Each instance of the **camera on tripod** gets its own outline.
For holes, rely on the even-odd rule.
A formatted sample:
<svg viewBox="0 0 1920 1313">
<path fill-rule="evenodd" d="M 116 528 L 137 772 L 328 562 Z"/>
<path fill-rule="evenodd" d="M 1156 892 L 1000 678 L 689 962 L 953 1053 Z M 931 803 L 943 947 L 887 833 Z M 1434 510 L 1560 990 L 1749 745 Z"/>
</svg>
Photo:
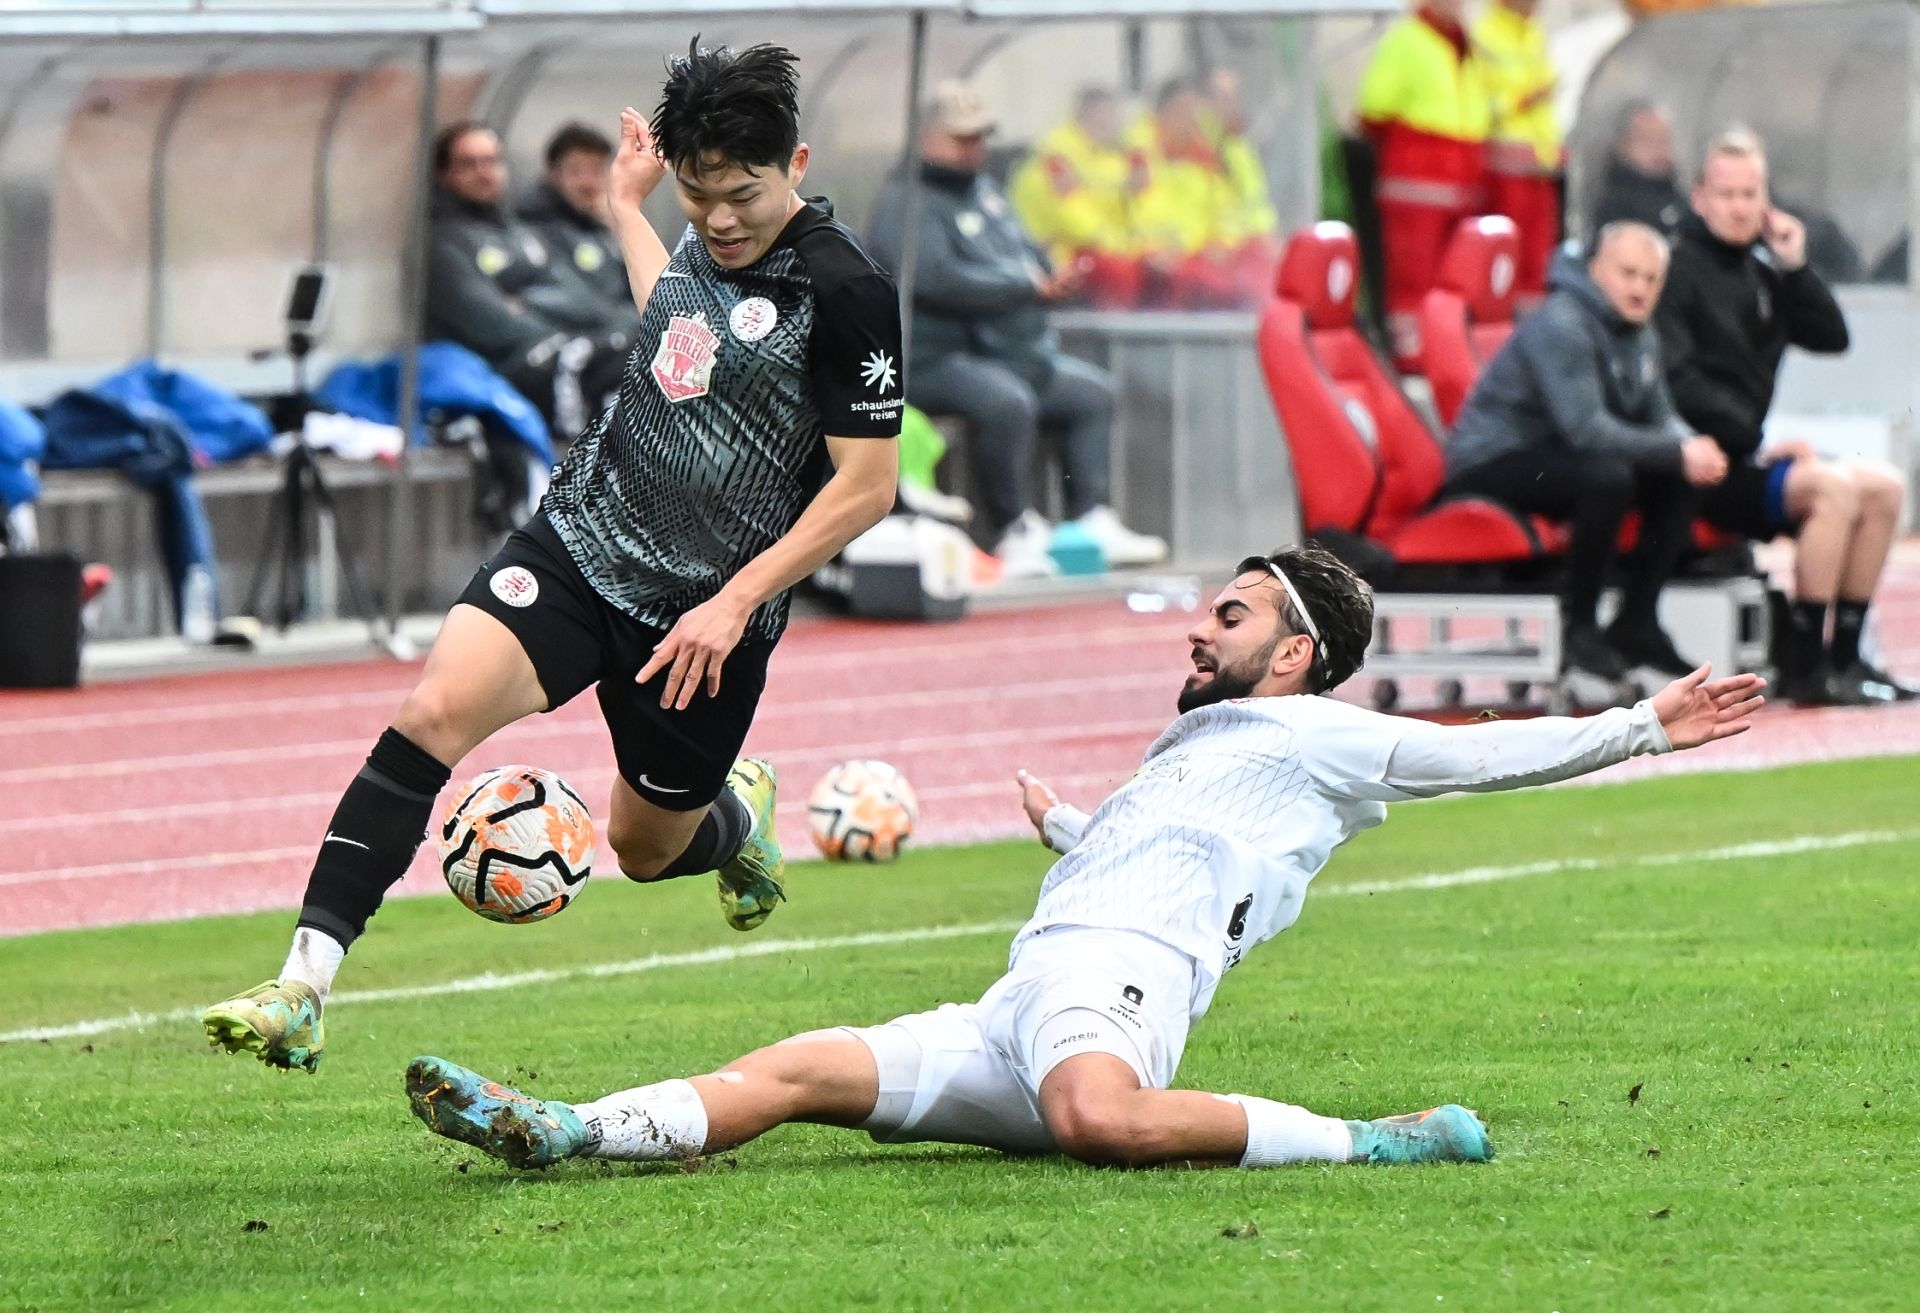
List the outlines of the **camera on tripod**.
<svg viewBox="0 0 1920 1313">
<path fill-rule="evenodd" d="M 289 284 L 284 320 L 292 390 L 278 417 L 278 426 L 292 438 L 284 459 L 282 479 L 269 510 L 267 527 L 248 594 L 247 613 L 264 620 L 269 618 L 282 633 L 308 610 L 307 579 L 311 556 L 317 544 L 330 538 L 350 611 L 369 625 L 374 641 L 397 656 L 411 655 L 410 645 L 396 633 L 384 633 L 356 564 L 351 525 L 343 523 L 317 454 L 305 437 L 306 418 L 314 407 L 307 376 L 307 360 L 326 328 L 332 282 L 330 266 L 315 262 L 296 269 Z M 278 576 L 277 594 L 270 618 L 260 609 L 270 573 Z"/>
</svg>

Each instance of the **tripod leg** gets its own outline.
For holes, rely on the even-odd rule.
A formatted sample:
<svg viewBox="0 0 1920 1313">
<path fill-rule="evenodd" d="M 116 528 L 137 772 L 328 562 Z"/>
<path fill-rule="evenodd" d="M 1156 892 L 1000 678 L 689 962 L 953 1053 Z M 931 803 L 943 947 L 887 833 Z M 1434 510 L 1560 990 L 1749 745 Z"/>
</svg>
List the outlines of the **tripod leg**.
<svg viewBox="0 0 1920 1313">
<path fill-rule="evenodd" d="M 333 494 L 316 462 L 309 462 L 307 489 L 319 514 L 326 516 L 332 527 L 336 557 L 340 566 L 349 606 L 353 613 L 378 631 L 380 622 L 371 605 L 370 595 L 361 578 L 354 553 L 350 550 Z"/>
<path fill-rule="evenodd" d="M 246 596 L 245 615 L 262 617 L 261 606 L 268 576 L 279 564 L 287 545 L 287 519 L 289 495 L 285 478 L 273 494 L 268 507 L 267 521 Z"/>
</svg>

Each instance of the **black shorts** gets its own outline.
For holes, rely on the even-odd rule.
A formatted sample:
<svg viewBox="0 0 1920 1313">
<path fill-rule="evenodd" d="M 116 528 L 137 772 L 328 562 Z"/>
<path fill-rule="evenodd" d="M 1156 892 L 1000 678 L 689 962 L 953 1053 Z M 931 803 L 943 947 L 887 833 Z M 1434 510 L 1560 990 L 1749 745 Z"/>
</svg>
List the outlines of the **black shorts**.
<svg viewBox="0 0 1920 1313">
<path fill-rule="evenodd" d="M 620 776 L 645 800 L 667 810 L 688 811 L 709 805 L 719 794 L 745 740 L 762 693 L 773 641 L 744 640 L 726 658 L 719 695 L 710 697 L 702 686 L 685 710 L 663 709 L 659 703 L 669 672 L 661 671 L 643 685 L 634 680 L 667 632 L 638 621 L 603 598 L 589 585 L 545 517 L 537 514 L 508 538 L 472 579 L 458 601 L 481 609 L 508 627 L 530 659 L 552 711 L 597 682 L 599 703 L 610 733 Z"/>
<path fill-rule="evenodd" d="M 1700 516 L 1722 531 L 1764 542 L 1781 535 L 1796 535 L 1800 526 L 1790 518 L 1786 505 L 1785 484 L 1793 461 L 1785 460 L 1763 465 L 1749 458 L 1730 462 L 1726 478 L 1704 492 L 1700 505 Z"/>
</svg>

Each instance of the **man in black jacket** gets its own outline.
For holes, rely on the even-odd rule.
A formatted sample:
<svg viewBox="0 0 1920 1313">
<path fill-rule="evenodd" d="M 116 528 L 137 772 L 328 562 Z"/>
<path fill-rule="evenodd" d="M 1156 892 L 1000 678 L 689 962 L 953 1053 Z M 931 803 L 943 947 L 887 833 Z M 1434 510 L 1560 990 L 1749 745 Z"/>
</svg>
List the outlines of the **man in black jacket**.
<svg viewBox="0 0 1920 1313">
<path fill-rule="evenodd" d="M 600 298 L 613 322 L 627 328 L 629 338 L 640 323 L 617 238 L 610 226 L 607 175 L 615 151 L 609 137 L 585 124 L 574 122 L 562 126 L 549 140 L 544 152 L 544 178 L 517 206 L 517 217 L 537 234 L 546 246 L 550 257 L 568 266 L 580 283 Z"/>
<path fill-rule="evenodd" d="M 1054 273 L 985 169 L 987 137 L 993 126 L 976 93 L 964 83 L 948 82 L 936 89 L 918 145 L 922 193 L 915 234 L 905 235 L 905 171 L 890 178 L 877 203 L 868 247 L 884 266 L 898 271 L 907 239 L 917 246 L 906 400 L 925 412 L 965 417 L 978 490 L 979 522 L 1010 577 L 1052 574 L 1051 527 L 1036 509 L 1032 478 L 1033 453 L 1042 424 L 1060 431 L 1065 511 L 1100 545 L 1108 566 L 1146 566 L 1166 556 L 1164 541 L 1128 530 L 1108 503 L 1113 392 L 1107 373 L 1063 352 L 1049 322 L 1049 306 L 1076 291 L 1083 277 L 1076 269 Z"/>
<path fill-rule="evenodd" d="M 1644 223 L 1670 239 L 1689 210 L 1686 197 L 1679 187 L 1675 171 L 1673 126 L 1667 111 L 1650 101 L 1636 100 L 1622 114 L 1589 221 L 1589 230 L 1593 232 L 1621 219 Z"/>
<path fill-rule="evenodd" d="M 434 164 L 437 185 L 432 203 L 426 326 L 428 337 L 449 339 L 475 352 L 542 411 L 559 434 L 570 437 L 599 412 L 604 398 L 618 386 L 628 347 L 626 329 L 633 307 L 619 319 L 564 265 L 555 260 L 539 236 L 511 216 L 505 205 L 507 174 L 500 139 L 490 128 L 465 121 L 444 129 L 435 142 Z"/>
<path fill-rule="evenodd" d="M 1797 538 L 1795 593 L 1780 654 L 1778 693 L 1801 703 L 1861 705 L 1917 695 L 1862 658 L 1860 635 L 1899 521 L 1904 493 L 1894 473 L 1867 463 L 1823 460 L 1807 442 L 1794 440 L 1763 446 L 1763 424 L 1771 404 L 1779 365 L 1788 345 L 1823 354 L 1842 353 L 1850 344 L 1845 320 L 1829 289 L 1807 265 L 1805 226 L 1769 203 L 1764 149 L 1753 134 L 1735 130 L 1713 139 L 1706 151 L 1690 214 L 1681 225 L 1671 273 L 1656 316 L 1674 403 L 1691 426 L 1716 438 L 1730 460 L 1729 475 L 1703 499 L 1703 516 L 1727 531 L 1764 541 L 1784 533 Z M 1831 644 L 1825 640 L 1829 609 L 1834 617 Z"/>
<path fill-rule="evenodd" d="M 1588 265 L 1564 253 L 1548 272 L 1549 295 L 1486 367 L 1461 412 L 1447 451 L 1447 492 L 1492 498 L 1520 512 L 1572 520 L 1563 597 L 1565 668 L 1615 682 L 1637 667 L 1668 677 L 1691 670 L 1656 622 L 1657 599 L 1685 547 L 1696 500 L 1692 487 L 1710 486 L 1725 473 L 1726 459 L 1711 439 L 1695 433 L 1677 417 L 1663 380 L 1651 318 L 1668 262 L 1667 242 L 1654 230 L 1636 222 L 1618 222 L 1602 230 Z M 1620 524 L 1631 508 L 1642 515 L 1638 549 L 1624 565 L 1623 596 L 1618 618 L 1603 636 L 1597 625 L 1597 606 L 1607 572 L 1616 557 Z"/>
</svg>

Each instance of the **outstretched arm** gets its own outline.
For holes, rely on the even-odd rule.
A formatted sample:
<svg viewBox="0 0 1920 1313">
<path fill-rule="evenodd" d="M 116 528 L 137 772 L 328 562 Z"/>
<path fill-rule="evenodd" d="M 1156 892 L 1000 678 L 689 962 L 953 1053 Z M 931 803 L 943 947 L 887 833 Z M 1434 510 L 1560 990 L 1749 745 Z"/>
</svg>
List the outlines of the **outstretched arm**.
<svg viewBox="0 0 1920 1313">
<path fill-rule="evenodd" d="M 1745 732 L 1762 699 L 1763 679 L 1750 673 L 1712 681 L 1705 665 L 1629 709 L 1615 709 L 1584 719 L 1555 717 L 1446 727 L 1409 722 L 1390 755 L 1379 783 L 1354 782 L 1353 793 L 1383 801 L 1460 792 L 1494 792 L 1571 779 L 1639 755 L 1688 749 Z"/>
</svg>

